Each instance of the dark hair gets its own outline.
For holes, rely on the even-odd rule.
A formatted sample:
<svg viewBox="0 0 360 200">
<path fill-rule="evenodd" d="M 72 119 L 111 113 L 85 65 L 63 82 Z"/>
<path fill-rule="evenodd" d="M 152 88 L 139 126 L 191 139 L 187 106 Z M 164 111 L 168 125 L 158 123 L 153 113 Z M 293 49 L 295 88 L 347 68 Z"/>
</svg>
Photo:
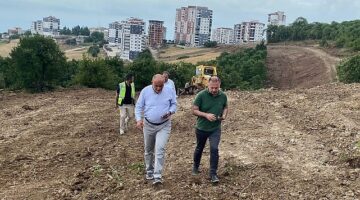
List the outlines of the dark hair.
<svg viewBox="0 0 360 200">
<path fill-rule="evenodd" d="M 128 74 L 126 74 L 125 79 L 126 80 L 131 80 L 134 76 L 130 73 Z"/>
<path fill-rule="evenodd" d="M 163 74 L 167 74 L 169 76 L 170 75 L 168 71 L 163 71 Z"/>
</svg>

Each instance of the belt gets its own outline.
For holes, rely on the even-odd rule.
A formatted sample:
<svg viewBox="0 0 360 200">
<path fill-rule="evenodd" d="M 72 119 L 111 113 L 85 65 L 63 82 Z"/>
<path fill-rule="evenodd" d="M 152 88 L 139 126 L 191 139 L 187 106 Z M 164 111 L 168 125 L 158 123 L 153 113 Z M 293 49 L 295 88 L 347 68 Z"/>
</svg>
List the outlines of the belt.
<svg viewBox="0 0 360 200">
<path fill-rule="evenodd" d="M 150 122 L 146 117 L 145 119 L 146 121 L 152 125 L 158 126 L 163 124 L 169 120 L 166 120 L 160 123 L 154 123 Z"/>
</svg>

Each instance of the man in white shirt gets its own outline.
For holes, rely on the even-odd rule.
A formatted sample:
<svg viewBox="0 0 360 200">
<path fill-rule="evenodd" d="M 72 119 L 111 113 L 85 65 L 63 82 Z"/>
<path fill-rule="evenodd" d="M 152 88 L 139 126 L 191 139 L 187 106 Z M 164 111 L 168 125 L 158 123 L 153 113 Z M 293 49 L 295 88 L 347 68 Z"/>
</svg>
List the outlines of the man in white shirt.
<svg viewBox="0 0 360 200">
<path fill-rule="evenodd" d="M 169 78 L 169 73 L 168 71 L 164 71 L 162 75 L 164 76 L 165 80 L 164 87 L 168 87 L 172 89 L 173 89 L 173 90 L 175 93 L 176 95 L 176 90 L 174 82 L 170 79 Z"/>
<path fill-rule="evenodd" d="M 163 75 L 159 74 L 153 75 L 152 84 L 144 88 L 141 92 L 135 107 L 135 116 L 137 123 L 137 128 L 143 131 L 144 137 L 144 153 L 146 169 L 146 180 L 154 180 L 154 185 L 162 184 L 162 174 L 164 163 L 165 148 L 171 131 L 171 115 L 176 112 L 177 102 L 173 90 L 164 86 L 165 79 Z"/>
</svg>

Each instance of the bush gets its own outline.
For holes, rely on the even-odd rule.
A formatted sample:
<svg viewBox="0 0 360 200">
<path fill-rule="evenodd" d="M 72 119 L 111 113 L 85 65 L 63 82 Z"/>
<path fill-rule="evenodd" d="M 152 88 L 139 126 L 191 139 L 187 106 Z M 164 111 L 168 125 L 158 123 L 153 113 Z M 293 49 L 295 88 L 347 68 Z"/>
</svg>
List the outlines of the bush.
<svg viewBox="0 0 360 200">
<path fill-rule="evenodd" d="M 214 48 L 217 47 L 217 42 L 215 41 L 208 41 L 204 43 L 204 47 L 210 48 Z"/>
<path fill-rule="evenodd" d="M 92 45 L 94 46 L 89 47 L 88 52 L 92 57 L 97 57 L 99 52 L 100 52 L 100 48 L 96 45 Z"/>
<path fill-rule="evenodd" d="M 177 58 L 177 60 L 189 58 L 191 56 L 184 55 L 186 56 L 181 56 Z"/>
<path fill-rule="evenodd" d="M 119 80 L 118 76 L 116 74 L 111 68 L 111 67 L 107 65 L 104 59 L 98 59 L 92 60 L 85 57 L 82 61 L 80 61 L 78 73 L 75 76 L 74 81 L 76 84 L 80 84 L 91 88 L 95 88 L 114 89 Z"/>
<path fill-rule="evenodd" d="M 346 83 L 355 83 L 355 82 L 359 83 L 360 81 L 360 55 L 358 55 L 353 57 L 352 57 L 342 62 L 337 66 L 337 70 L 338 76 L 340 81 Z"/>
<path fill-rule="evenodd" d="M 249 90 L 258 89 L 262 88 L 266 79 L 266 70 L 265 61 L 267 53 L 266 50 L 266 46 L 259 45 L 256 49 L 248 49 L 231 54 L 226 52 L 221 54 L 217 59 L 218 67 L 218 73 L 222 80 L 222 87 L 225 89 L 237 88 L 245 90 Z"/>
</svg>

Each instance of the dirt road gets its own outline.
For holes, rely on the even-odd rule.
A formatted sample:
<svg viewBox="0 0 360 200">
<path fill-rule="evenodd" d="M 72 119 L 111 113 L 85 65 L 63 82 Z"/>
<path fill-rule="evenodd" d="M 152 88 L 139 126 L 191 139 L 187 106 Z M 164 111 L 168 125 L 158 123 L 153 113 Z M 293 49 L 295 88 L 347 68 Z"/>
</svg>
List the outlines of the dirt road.
<svg viewBox="0 0 360 200">
<path fill-rule="evenodd" d="M 310 88 L 315 86 L 333 82 L 333 81 L 337 80 L 336 75 L 336 66 L 340 61 L 340 59 L 332 56 L 316 48 L 312 47 L 286 46 L 268 46 L 268 53 L 267 64 L 268 70 L 269 86 L 281 89 L 304 88 Z"/>
<path fill-rule="evenodd" d="M 360 198 L 360 85 L 328 84 L 320 87 L 282 91 L 267 90 L 252 92 L 228 92 L 231 109 L 228 119 L 223 123 L 219 173 L 221 182 L 218 186 L 212 186 L 207 178 L 209 161 L 209 150 L 206 148 L 201 167 L 202 174 L 196 179 L 191 176 L 192 155 L 194 148 L 194 126 L 195 118 L 189 113 L 193 96 L 180 97 L 178 111 L 173 117 L 173 128 L 167 149 L 163 188 L 155 188 L 148 182 L 144 180 L 143 151 L 143 143 L 142 134 L 133 127 L 127 135 L 118 136 L 118 113 L 114 106 L 114 92 L 97 89 L 66 90 L 43 94 L 0 93 L 0 170 L 0 199 L 170 199 L 356 199 Z"/>
</svg>

